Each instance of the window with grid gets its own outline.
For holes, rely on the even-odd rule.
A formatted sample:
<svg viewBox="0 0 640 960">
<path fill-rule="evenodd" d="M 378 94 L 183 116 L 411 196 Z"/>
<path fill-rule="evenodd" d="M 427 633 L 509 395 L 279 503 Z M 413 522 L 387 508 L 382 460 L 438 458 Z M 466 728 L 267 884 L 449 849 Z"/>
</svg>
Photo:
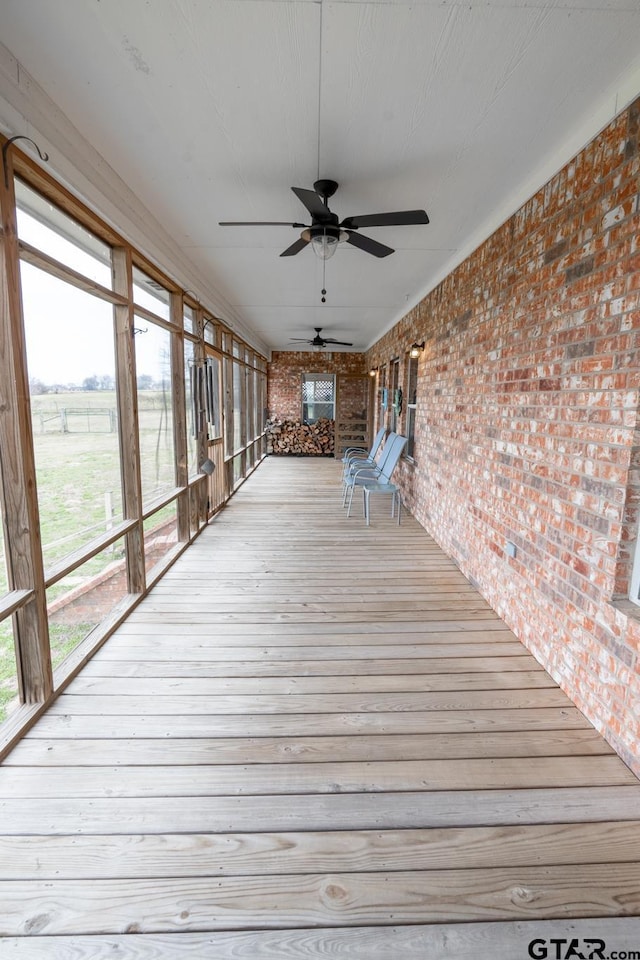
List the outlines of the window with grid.
<svg viewBox="0 0 640 960">
<path fill-rule="evenodd" d="M 390 407 L 390 430 L 396 433 L 398 425 L 401 409 L 401 396 L 399 384 L 399 374 L 400 362 L 398 357 L 390 362 L 390 378 L 389 401 Z"/>
<path fill-rule="evenodd" d="M 385 420 L 388 407 L 388 395 L 386 379 L 386 366 L 382 365 L 379 371 L 378 396 L 378 428 L 385 426 Z"/>
<path fill-rule="evenodd" d="M 632 603 L 640 606 L 640 547 L 636 546 L 633 564 L 629 597 Z"/>
<path fill-rule="evenodd" d="M 318 419 L 325 418 L 333 420 L 335 416 L 335 376 L 328 374 L 303 374 L 302 381 L 302 421 L 308 423 L 315 423 Z"/>
</svg>

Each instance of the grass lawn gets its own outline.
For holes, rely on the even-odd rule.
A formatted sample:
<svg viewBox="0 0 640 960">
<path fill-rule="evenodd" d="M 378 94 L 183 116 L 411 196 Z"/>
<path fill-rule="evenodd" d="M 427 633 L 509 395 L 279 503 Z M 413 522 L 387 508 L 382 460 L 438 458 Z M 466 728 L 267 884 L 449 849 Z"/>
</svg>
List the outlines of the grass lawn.
<svg viewBox="0 0 640 960">
<path fill-rule="evenodd" d="M 0 723 L 4 720 L 10 711 L 11 707 L 17 705 L 17 690 L 16 667 L 11 619 L 0 622 Z"/>
</svg>

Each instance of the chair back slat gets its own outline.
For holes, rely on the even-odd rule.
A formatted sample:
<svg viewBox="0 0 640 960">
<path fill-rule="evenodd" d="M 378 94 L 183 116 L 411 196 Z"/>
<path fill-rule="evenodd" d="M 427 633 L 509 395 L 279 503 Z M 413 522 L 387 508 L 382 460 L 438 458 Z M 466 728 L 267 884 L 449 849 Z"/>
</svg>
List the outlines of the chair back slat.
<svg viewBox="0 0 640 960">
<path fill-rule="evenodd" d="M 347 448 L 342 459 L 344 463 L 348 466 L 352 460 L 363 460 L 374 461 L 375 457 L 378 452 L 384 438 L 386 431 L 383 427 L 376 433 L 371 447 L 369 451 L 360 447 Z"/>
<path fill-rule="evenodd" d="M 400 435 L 394 434 L 391 443 L 386 444 L 390 448 L 384 463 L 380 468 L 380 475 L 378 479 L 380 483 L 388 483 L 407 442 L 407 438 Z"/>
<path fill-rule="evenodd" d="M 375 464 L 377 470 L 382 471 L 392 454 L 397 434 L 390 432 L 387 437 L 385 444 L 379 457 Z"/>
<path fill-rule="evenodd" d="M 386 431 L 383 426 L 375 435 L 369 455 L 370 459 L 374 459 L 379 449 L 382 444 Z"/>
</svg>

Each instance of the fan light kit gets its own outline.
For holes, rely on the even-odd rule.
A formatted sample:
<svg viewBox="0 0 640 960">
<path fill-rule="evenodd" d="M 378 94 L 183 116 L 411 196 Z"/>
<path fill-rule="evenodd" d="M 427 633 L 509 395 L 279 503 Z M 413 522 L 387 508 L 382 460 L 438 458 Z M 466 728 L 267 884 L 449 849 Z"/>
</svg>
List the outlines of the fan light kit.
<svg viewBox="0 0 640 960">
<path fill-rule="evenodd" d="M 302 229 L 299 239 L 281 253 L 282 257 L 296 255 L 309 244 L 320 259 L 325 260 L 333 256 L 340 243 L 347 243 L 381 259 L 393 253 L 393 249 L 356 232 L 362 227 L 371 227 L 428 224 L 429 218 L 424 210 L 412 210 L 348 217 L 341 222 L 336 214 L 332 213 L 328 206 L 328 201 L 338 189 L 338 182 L 327 179 L 319 179 L 314 184 L 314 190 L 295 187 L 291 188 L 310 214 L 313 222 L 309 225 L 296 222 L 220 222 L 219 226 L 288 226 Z"/>
</svg>

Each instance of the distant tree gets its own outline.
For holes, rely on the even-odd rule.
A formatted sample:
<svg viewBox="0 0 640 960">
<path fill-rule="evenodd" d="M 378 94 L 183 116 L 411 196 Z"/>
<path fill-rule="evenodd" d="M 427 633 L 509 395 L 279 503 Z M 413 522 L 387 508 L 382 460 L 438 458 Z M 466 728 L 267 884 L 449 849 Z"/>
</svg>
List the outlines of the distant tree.
<svg viewBox="0 0 640 960">
<path fill-rule="evenodd" d="M 141 375 L 137 377 L 137 385 L 139 390 L 149 390 L 153 388 L 153 380 L 152 376 L 148 375 Z"/>
<path fill-rule="evenodd" d="M 102 375 L 99 379 L 99 389 L 104 390 L 110 391 L 114 389 L 115 385 L 113 376 L 109 375 Z"/>
<path fill-rule="evenodd" d="M 84 378 L 82 385 L 83 390 L 88 391 L 94 391 L 99 389 L 99 379 L 95 376 Z"/>
<path fill-rule="evenodd" d="M 31 378 L 29 383 L 30 387 L 30 391 L 31 395 L 41 395 L 45 394 L 49 392 L 49 387 L 40 380 L 36 378 Z"/>
</svg>

